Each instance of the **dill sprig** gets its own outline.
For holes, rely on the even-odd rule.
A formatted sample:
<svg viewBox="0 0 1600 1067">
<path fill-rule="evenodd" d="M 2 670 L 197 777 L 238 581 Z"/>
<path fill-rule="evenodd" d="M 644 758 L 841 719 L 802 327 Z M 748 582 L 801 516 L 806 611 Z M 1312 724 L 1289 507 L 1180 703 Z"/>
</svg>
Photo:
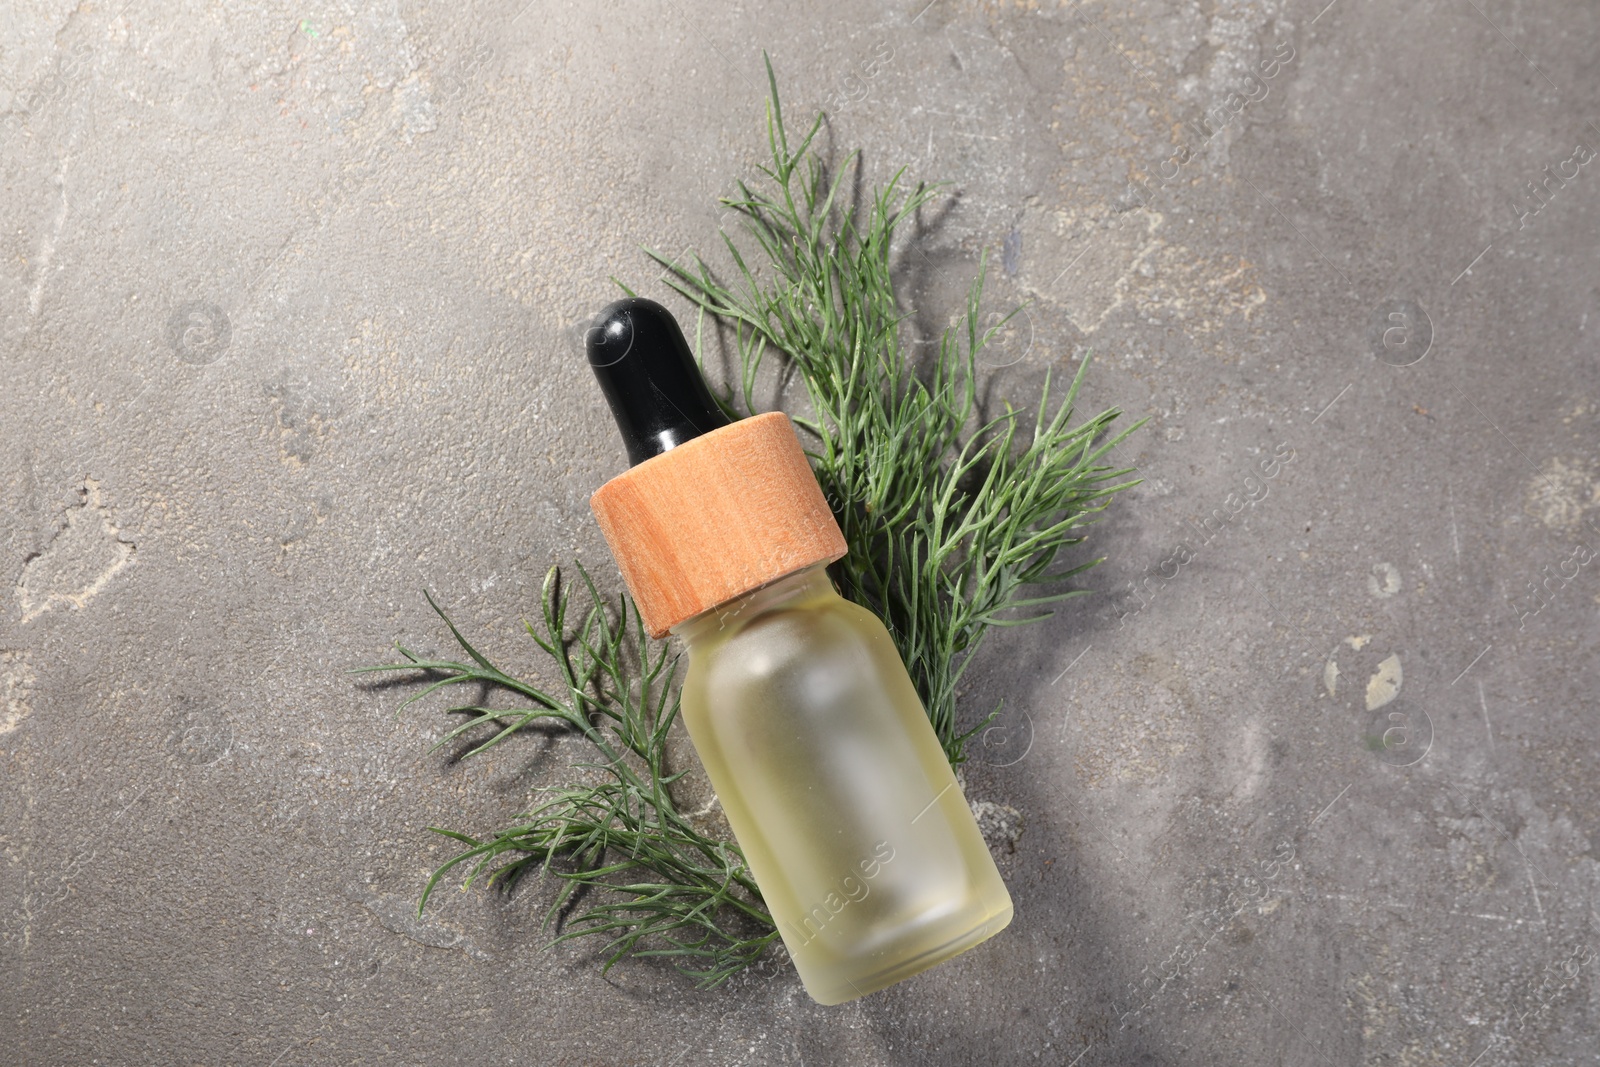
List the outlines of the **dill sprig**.
<svg viewBox="0 0 1600 1067">
<path fill-rule="evenodd" d="M 401 704 L 401 709 L 447 686 L 480 685 L 486 699 L 495 692 L 520 696 L 529 706 L 499 709 L 482 702 L 452 706 L 446 712 L 464 717 L 434 745 L 434 749 L 473 736 L 482 737 L 463 756 L 479 755 L 522 730 L 542 724 L 579 735 L 592 746 L 598 759 L 574 765 L 590 772 L 590 782 L 542 790 L 549 798 L 487 837 L 428 827 L 466 847 L 431 874 L 418 905 L 419 915 L 442 877 L 468 864 L 463 889 L 479 878 L 509 891 L 531 869 L 553 874 L 562 884 L 546 914 L 544 925 L 561 924 L 553 943 L 589 936 L 603 936 L 606 970 L 627 955 L 671 957 L 680 969 L 711 986 L 752 964 L 778 936 L 738 847 L 698 831 L 676 805 L 670 787 L 687 772 L 667 767 L 665 743 L 680 706 L 673 682 L 677 659 L 668 643 L 650 641 L 636 609 L 625 594 L 609 605 L 580 565 L 588 605 L 578 620 L 568 620 L 571 599 L 555 567 L 543 584 L 539 624 L 524 620 L 524 629 L 555 665 L 561 687 L 542 688 L 507 674 L 469 642 L 430 595 L 424 594 L 470 662 L 425 658 L 397 644 L 404 661 L 360 669 L 364 672 L 423 671 L 435 680 Z"/>
<path fill-rule="evenodd" d="M 1133 428 L 1111 438 L 1115 408 L 1072 426 L 1073 407 L 1090 360 L 1085 356 L 1064 395 L 1053 401 L 1047 372 L 1031 421 L 1007 402 L 994 415 L 983 412 L 978 356 L 1001 327 L 979 327 L 985 268 L 981 266 L 957 326 L 942 333 L 930 359 L 912 360 L 910 326 L 895 289 L 897 238 L 939 188 L 906 184 L 902 170 L 860 210 L 840 201 L 861 160 L 854 152 L 832 173 L 812 149 L 824 116 L 791 148 L 769 61 L 767 186 L 726 199 L 763 255 L 755 269 L 724 232 L 736 282 L 726 287 L 700 256 L 683 266 L 653 253 L 675 288 L 698 307 L 701 358 L 706 324 L 732 332 L 740 385 L 719 399 L 734 416 L 758 410 L 753 396 L 769 354 L 802 381 L 811 413 L 795 420 L 810 437 L 813 466 L 850 547 L 833 572 L 841 593 L 885 618 L 952 764 L 962 762 L 965 743 L 999 711 L 963 731 L 957 724 L 957 688 L 989 630 L 1045 618 L 1050 606 L 1084 592 L 1064 586 L 1099 560 L 1063 567 L 1056 563 L 1115 493 L 1135 483 L 1103 459 Z M 606 600 L 580 565 L 588 607 L 569 621 L 570 600 L 554 567 L 543 584 L 540 621 L 524 628 L 556 666 L 560 689 L 541 688 L 506 673 L 470 644 L 430 595 L 429 599 L 468 661 L 424 658 L 398 645 L 403 661 L 364 669 L 421 673 L 430 682 L 401 706 L 463 683 L 481 686 L 480 701 L 447 709 L 462 718 L 434 746 L 465 742 L 467 757 L 492 749 L 523 730 L 542 727 L 582 736 L 599 758 L 577 764 L 580 782 L 542 790 L 544 801 L 485 837 L 431 826 L 463 847 L 428 879 L 418 910 L 451 871 L 509 890 L 529 871 L 545 872 L 561 882 L 544 920 L 558 931 L 551 943 L 601 936 L 606 969 L 628 956 L 664 956 L 709 987 L 753 965 L 778 937 L 737 844 L 703 832 L 677 807 L 672 789 L 687 770 L 668 767 L 665 742 L 679 711 L 675 656 L 667 643 L 650 640 L 629 597 Z M 490 707 L 494 693 L 520 697 L 524 707 Z"/>
<path fill-rule="evenodd" d="M 905 186 L 903 168 L 874 193 L 865 213 L 842 206 L 841 197 L 858 178 L 859 151 L 831 173 L 811 148 L 825 118 L 819 114 L 803 139 L 791 148 L 769 59 L 768 139 L 772 164 L 759 167 L 769 187 L 757 190 L 740 181 L 737 196 L 723 198 L 763 254 L 761 267 L 753 269 L 730 233 L 721 234 L 737 278 L 734 288 L 722 283 L 699 255 L 688 266 L 651 253 L 668 271 L 670 284 L 699 308 L 702 360 L 705 315 L 730 329 L 739 360 L 741 413 L 727 394 L 721 402 L 734 415 L 754 412 L 757 377 L 769 351 L 800 376 L 813 416 L 794 420 L 811 435 L 813 467 L 844 533 L 850 553 L 833 568 L 841 593 L 885 618 L 952 764 L 963 762 L 965 742 L 1001 709 L 962 732 L 957 725 L 957 686 L 990 629 L 1046 619 L 1051 605 L 1088 592 L 1063 586 L 1102 559 L 1055 569 L 1058 554 L 1083 540 L 1081 531 L 1118 491 L 1137 484 L 1102 459 L 1143 421 L 1110 438 L 1106 431 L 1121 412 L 1112 408 L 1073 427 L 1073 407 L 1090 360 L 1087 355 L 1052 411 L 1050 371 L 1046 374 L 1031 426 L 1008 402 L 991 418 L 981 415 L 978 357 L 1011 316 L 984 330 L 979 316 L 987 261 L 969 289 L 963 315 L 940 338 L 928 366 L 907 357 L 905 313 L 895 287 L 897 235 L 940 190 L 934 185 Z"/>
</svg>

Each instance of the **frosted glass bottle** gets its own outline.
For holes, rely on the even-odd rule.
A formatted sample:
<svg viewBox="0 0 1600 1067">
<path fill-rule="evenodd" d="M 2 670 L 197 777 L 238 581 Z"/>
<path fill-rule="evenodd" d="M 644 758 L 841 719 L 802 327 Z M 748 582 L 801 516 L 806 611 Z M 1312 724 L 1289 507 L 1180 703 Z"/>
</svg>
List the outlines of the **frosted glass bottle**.
<svg viewBox="0 0 1600 1067">
<path fill-rule="evenodd" d="M 678 626 L 690 656 L 681 704 L 685 724 L 807 991 L 819 1003 L 835 1004 L 878 990 L 961 952 L 1002 930 L 1012 919 L 1012 903 L 896 649 L 878 617 L 837 595 L 824 568 L 815 567 L 773 583 Z"/>
<path fill-rule="evenodd" d="M 891 637 L 874 614 L 836 595 L 825 569 L 848 548 L 788 417 L 775 411 L 731 422 L 710 395 L 676 322 L 661 305 L 632 297 L 608 306 L 585 340 L 589 361 L 617 422 L 631 465 L 594 492 L 590 505 L 651 636 L 680 635 L 690 655 L 682 696 L 683 720 L 808 993 L 826 1005 L 878 990 L 972 947 L 1008 925 L 1012 904 Z"/>
</svg>

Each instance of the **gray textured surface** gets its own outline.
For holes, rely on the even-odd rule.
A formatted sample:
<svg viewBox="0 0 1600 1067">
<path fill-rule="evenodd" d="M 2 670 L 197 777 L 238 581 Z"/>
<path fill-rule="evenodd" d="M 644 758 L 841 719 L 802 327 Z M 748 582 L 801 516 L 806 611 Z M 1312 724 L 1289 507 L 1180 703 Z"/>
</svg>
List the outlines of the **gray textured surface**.
<svg viewBox="0 0 1600 1067">
<path fill-rule="evenodd" d="M 0 1063 L 1055 1064 L 1594 1064 L 1600 1010 L 1600 811 L 1596 711 L 1600 533 L 1600 281 L 1594 165 L 1534 201 L 1527 185 L 1600 140 L 1600 11 L 1593 4 L 1494 0 L 1056 6 L 627 4 L 599 10 L 508 0 L 311 7 L 15 0 L 0 15 L 0 420 Z M 1148 478 L 1097 532 L 1099 597 L 1062 619 L 994 641 L 971 686 L 969 712 L 1004 697 L 1011 735 L 968 772 L 969 797 L 1019 810 L 1026 828 L 1002 861 L 1019 913 L 1004 936 L 931 973 L 839 1010 L 816 1008 L 787 971 L 703 993 L 655 966 L 625 965 L 603 980 L 581 946 L 542 951 L 537 899 L 447 893 L 421 922 L 410 909 L 443 848 L 424 825 L 491 826 L 575 754 L 530 743 L 464 766 L 421 755 L 442 721 L 343 676 L 399 638 L 444 647 L 417 591 L 426 585 L 512 663 L 532 660 L 513 628 L 549 564 L 577 556 L 610 575 L 585 498 L 621 461 L 602 403 L 571 347 L 572 328 L 612 294 L 608 274 L 662 296 L 638 247 L 710 246 L 718 196 L 760 159 L 760 48 L 771 50 L 793 113 L 832 102 L 836 144 L 865 146 L 874 176 L 902 162 L 961 193 L 918 268 L 925 309 L 938 320 L 987 249 L 994 307 L 1035 300 L 998 357 L 1001 389 L 1026 398 L 1044 370 L 1096 352 L 1088 400 L 1152 419 L 1125 454 Z M 1210 138 L 1189 124 L 1243 91 L 1258 97 Z M 1395 701 L 1367 711 L 1393 656 L 1404 671 Z M 1247 75 L 1282 44 L 1294 52 L 1269 81 Z M 1294 454 L 1270 479 L 1247 479 L 1280 444 Z M 1362 741 L 1392 726 L 1412 744 L 1378 753 Z"/>
</svg>

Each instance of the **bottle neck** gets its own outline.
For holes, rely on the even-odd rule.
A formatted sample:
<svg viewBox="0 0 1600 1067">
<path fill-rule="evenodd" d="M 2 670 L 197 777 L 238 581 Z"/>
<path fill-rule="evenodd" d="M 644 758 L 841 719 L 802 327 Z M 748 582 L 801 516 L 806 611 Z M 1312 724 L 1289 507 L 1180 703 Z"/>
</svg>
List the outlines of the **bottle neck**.
<svg viewBox="0 0 1600 1067">
<path fill-rule="evenodd" d="M 673 628 L 671 632 L 691 644 L 718 635 L 727 635 L 772 610 L 836 594 L 824 564 L 818 564 L 773 581 L 689 619 Z"/>
</svg>

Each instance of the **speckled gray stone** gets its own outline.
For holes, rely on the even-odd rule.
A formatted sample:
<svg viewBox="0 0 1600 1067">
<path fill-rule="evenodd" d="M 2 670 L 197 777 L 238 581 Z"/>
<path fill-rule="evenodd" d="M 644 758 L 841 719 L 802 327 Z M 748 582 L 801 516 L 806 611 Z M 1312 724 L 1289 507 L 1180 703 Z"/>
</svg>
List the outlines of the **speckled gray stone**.
<svg viewBox="0 0 1600 1067">
<path fill-rule="evenodd" d="M 790 5 L 477 3 L 180 4 L 165 0 L 13 0 L 0 30 L 0 1064 L 997 1064 L 1120 1065 L 1593 1064 L 1600 1011 L 1600 776 L 1596 772 L 1600 553 L 1600 170 L 1600 8 L 1576 2 L 1246 3 Z M 863 147 L 869 182 L 900 167 L 951 186 L 903 271 L 923 325 L 946 323 L 985 254 L 990 322 L 1026 300 L 988 355 L 996 399 L 1033 399 L 1044 375 L 1094 360 L 1083 403 L 1150 420 L 1117 454 L 1144 477 L 1093 530 L 1094 591 L 1047 624 L 995 635 L 968 678 L 966 715 L 1005 708 L 964 772 L 1018 906 L 1005 934 L 936 970 L 843 1008 L 818 1008 L 780 965 L 704 993 L 663 966 L 630 962 L 601 977 L 591 945 L 543 949 L 544 893 L 443 892 L 420 919 L 413 908 L 426 876 L 451 850 L 425 826 L 486 829 L 516 814 L 583 751 L 531 738 L 465 764 L 425 752 L 445 717 L 345 675 L 400 640 L 442 652 L 448 641 L 419 594 L 431 588 L 471 635 L 520 670 L 539 666 L 518 626 L 551 563 L 579 560 L 616 582 L 585 502 L 623 456 L 574 337 L 620 281 L 672 302 L 642 248 L 714 251 L 719 204 L 764 153 L 762 49 L 772 54 L 792 120 L 828 107 L 827 150 Z"/>
</svg>

